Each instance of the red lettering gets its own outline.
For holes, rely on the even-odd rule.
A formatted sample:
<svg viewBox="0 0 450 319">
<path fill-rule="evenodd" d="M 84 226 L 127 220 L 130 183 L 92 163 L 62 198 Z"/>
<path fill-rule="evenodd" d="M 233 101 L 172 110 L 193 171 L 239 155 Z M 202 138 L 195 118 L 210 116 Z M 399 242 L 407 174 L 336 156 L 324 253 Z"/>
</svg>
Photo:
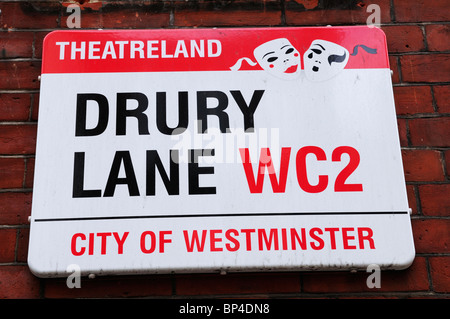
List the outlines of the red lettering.
<svg viewBox="0 0 450 319">
<path fill-rule="evenodd" d="M 166 240 L 165 235 L 171 235 L 172 233 L 172 231 L 160 231 L 159 234 L 159 249 L 160 253 L 164 253 L 164 248 L 166 243 L 172 243 L 172 241 L 171 239 L 167 239 Z"/>
<path fill-rule="evenodd" d="M 332 161 L 341 161 L 341 156 L 345 153 L 349 155 L 349 162 L 345 168 L 340 172 L 336 178 L 334 188 L 335 192 L 359 192 L 363 191 L 362 184 L 347 184 L 345 183 L 348 178 L 356 169 L 359 165 L 360 161 L 360 156 L 357 150 L 351 147 L 347 146 L 342 146 L 336 148 L 332 153 Z"/>
<path fill-rule="evenodd" d="M 277 177 L 269 148 L 261 148 L 257 174 L 254 174 L 253 167 L 248 148 L 239 149 L 244 169 L 246 179 L 251 193 L 262 193 L 266 167 L 274 193 L 284 193 L 286 188 L 287 177 L 289 165 L 291 148 L 282 148 L 281 153 L 279 173 L 279 179 Z M 312 185 L 308 180 L 307 155 L 314 155 L 317 161 L 327 161 L 327 157 L 325 152 L 322 148 L 315 146 L 306 146 L 299 149 L 296 155 L 296 172 L 298 184 L 303 191 L 310 193 L 319 193 L 327 189 L 329 182 L 329 175 L 318 175 L 318 181 L 316 185 Z M 360 162 L 360 157 L 359 153 L 355 148 L 348 146 L 339 146 L 332 151 L 331 158 L 332 162 L 340 162 L 343 154 L 349 155 L 349 162 L 339 173 L 336 178 L 334 185 L 334 192 L 363 192 L 363 185 L 359 183 L 347 183 L 347 180 L 359 166 Z"/>
<path fill-rule="evenodd" d="M 219 247 L 216 247 L 216 242 L 221 242 L 222 240 L 222 238 L 218 238 L 217 239 L 216 234 L 221 234 L 222 232 L 222 230 L 210 230 L 210 250 L 213 251 L 223 251 L 223 248 Z"/>
<path fill-rule="evenodd" d="M 202 252 L 204 249 L 205 242 L 206 240 L 207 230 L 203 230 L 202 232 L 202 236 L 201 243 L 198 236 L 197 230 L 193 230 L 192 237 L 191 241 L 190 239 L 189 241 L 189 235 L 188 231 L 184 230 L 183 232 L 186 246 L 188 252 L 193 252 L 195 246 L 196 248 L 197 246 L 197 251 Z"/>
<path fill-rule="evenodd" d="M 279 249 L 278 238 L 278 234 L 277 229 L 270 229 L 270 234 L 268 239 L 266 233 L 265 229 L 258 229 L 258 239 L 259 251 L 263 250 L 263 239 L 266 246 L 266 247 L 269 251 L 271 249 L 272 241 L 274 244 L 274 250 L 278 250 Z"/>
<path fill-rule="evenodd" d="M 339 231 L 339 228 L 325 228 L 325 231 L 328 231 L 330 233 L 330 237 L 331 249 L 335 250 L 336 248 L 335 232 Z"/>
<path fill-rule="evenodd" d="M 251 233 L 255 232 L 255 229 L 241 229 L 241 232 L 245 233 L 246 237 L 246 249 L 247 251 L 251 251 Z"/>
<path fill-rule="evenodd" d="M 287 250 L 287 232 L 285 228 L 283 228 L 281 229 L 282 243 L 282 250 Z"/>
<path fill-rule="evenodd" d="M 296 159 L 297 178 L 300 188 L 305 191 L 309 193 L 318 193 L 323 191 L 327 188 L 328 182 L 328 175 L 319 175 L 319 181 L 317 185 L 311 185 L 308 180 L 307 174 L 306 159 L 307 154 L 314 154 L 318 161 L 326 161 L 326 155 L 324 151 L 320 148 L 315 146 L 307 146 L 302 148 L 297 152 Z"/>
<path fill-rule="evenodd" d="M 265 173 L 265 168 L 267 167 L 272 188 L 274 193 L 285 193 L 290 154 L 291 148 L 282 148 L 281 155 L 279 181 L 277 178 L 269 148 L 262 148 L 260 155 L 256 183 L 248 148 L 244 149 L 239 149 L 246 177 L 249 187 L 251 193 L 262 193 Z"/>
<path fill-rule="evenodd" d="M 323 231 L 319 228 L 316 227 L 311 229 L 309 233 L 311 238 L 317 242 L 317 244 L 313 242 L 310 243 L 312 249 L 313 248 L 315 250 L 319 250 L 323 249 L 325 244 L 323 239 L 315 234 L 316 232 L 321 235 L 323 234 Z"/>
<path fill-rule="evenodd" d="M 375 249 L 375 246 L 373 238 L 373 230 L 370 228 L 367 227 L 357 228 L 358 232 L 359 248 L 362 249 L 364 249 L 364 240 L 366 240 L 370 243 L 369 244 L 370 249 Z M 364 232 L 366 232 L 366 235 L 364 235 Z"/>
<path fill-rule="evenodd" d="M 97 233 L 97 236 L 100 237 L 101 237 L 101 253 L 102 255 L 106 254 L 106 249 L 107 237 L 111 236 L 112 235 L 109 231 L 108 233 Z"/>
<path fill-rule="evenodd" d="M 235 229 L 230 229 L 226 231 L 225 234 L 226 239 L 227 239 L 235 245 L 233 247 L 228 243 L 225 245 L 228 251 L 236 251 L 240 248 L 240 244 L 238 240 L 230 235 L 233 234 L 234 236 L 238 236 L 239 234 L 239 232 Z"/>
<path fill-rule="evenodd" d="M 353 229 L 355 228 L 342 228 L 342 232 L 343 242 L 344 249 L 356 249 L 357 247 L 353 245 L 349 245 L 349 240 L 353 240 L 356 238 L 353 236 L 351 236 L 347 233 L 355 230 Z"/>
<path fill-rule="evenodd" d="M 291 228 L 290 232 L 291 234 L 291 241 L 292 249 L 295 250 L 296 248 L 296 243 L 297 241 L 300 245 L 300 248 L 304 250 L 307 248 L 306 237 L 306 232 L 305 228 L 301 228 L 301 240 L 295 228 Z"/>
<path fill-rule="evenodd" d="M 115 239 L 118 245 L 118 254 L 123 254 L 123 246 L 126 239 L 129 233 L 130 232 L 125 232 L 121 239 L 118 233 L 116 232 L 113 233 Z"/>
<path fill-rule="evenodd" d="M 107 245 L 108 237 L 113 236 L 118 246 L 117 254 L 123 254 L 124 244 L 129 233 L 125 231 L 122 237 L 116 232 L 105 232 L 101 233 L 89 233 L 88 237 L 82 233 L 77 233 L 72 236 L 71 245 L 71 250 L 72 254 L 76 256 L 80 256 L 86 253 L 86 247 L 89 255 L 94 255 L 95 239 L 100 236 L 100 254 L 105 255 L 107 252 Z M 79 240 L 83 241 L 87 241 L 84 246 L 78 248 Z"/>
<path fill-rule="evenodd" d="M 156 243 L 156 236 L 154 232 L 152 231 L 146 231 L 142 233 L 140 239 L 140 247 L 142 252 L 148 254 L 152 253 L 155 251 Z M 147 248 L 146 244 L 147 240 L 147 236 L 150 236 L 150 248 Z"/>
<path fill-rule="evenodd" d="M 89 233 L 89 246 L 88 251 L 89 249 L 88 253 L 89 255 L 93 255 L 94 253 L 94 235 L 96 234 L 92 233 Z"/>
<path fill-rule="evenodd" d="M 81 247 L 80 250 L 77 250 L 77 240 L 79 237 L 82 241 L 86 240 L 86 236 L 82 233 L 77 233 L 72 236 L 71 245 L 71 251 L 74 256 L 80 256 L 84 254 L 86 249 L 85 247 Z"/>
</svg>

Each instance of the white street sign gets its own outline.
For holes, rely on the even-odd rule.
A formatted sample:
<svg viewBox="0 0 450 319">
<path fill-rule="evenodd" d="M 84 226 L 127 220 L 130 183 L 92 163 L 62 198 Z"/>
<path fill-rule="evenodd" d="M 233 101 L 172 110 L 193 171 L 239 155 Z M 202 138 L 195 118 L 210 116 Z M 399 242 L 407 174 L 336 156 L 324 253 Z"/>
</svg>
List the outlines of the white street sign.
<svg viewBox="0 0 450 319">
<path fill-rule="evenodd" d="M 39 277 L 66 276 L 67 265 L 78 264 L 83 274 L 164 273 L 238 271 L 364 269 L 371 263 L 386 269 L 403 269 L 410 265 L 415 255 L 401 156 L 385 37 L 380 29 L 367 27 L 324 27 L 317 28 L 73 31 L 55 31 L 46 37 L 44 45 L 29 257 L 30 269 Z"/>
</svg>

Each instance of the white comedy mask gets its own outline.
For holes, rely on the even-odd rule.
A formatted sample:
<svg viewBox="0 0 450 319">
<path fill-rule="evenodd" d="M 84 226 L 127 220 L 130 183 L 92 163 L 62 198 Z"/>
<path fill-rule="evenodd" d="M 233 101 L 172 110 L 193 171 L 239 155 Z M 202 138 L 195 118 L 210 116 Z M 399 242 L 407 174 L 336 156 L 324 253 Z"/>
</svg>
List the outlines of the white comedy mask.
<svg viewBox="0 0 450 319">
<path fill-rule="evenodd" d="M 335 43 L 323 40 L 314 40 L 309 48 L 303 56 L 305 73 L 307 79 L 311 81 L 322 81 L 327 80 L 335 76 L 345 68 L 349 58 L 349 53 L 347 49 Z"/>
</svg>

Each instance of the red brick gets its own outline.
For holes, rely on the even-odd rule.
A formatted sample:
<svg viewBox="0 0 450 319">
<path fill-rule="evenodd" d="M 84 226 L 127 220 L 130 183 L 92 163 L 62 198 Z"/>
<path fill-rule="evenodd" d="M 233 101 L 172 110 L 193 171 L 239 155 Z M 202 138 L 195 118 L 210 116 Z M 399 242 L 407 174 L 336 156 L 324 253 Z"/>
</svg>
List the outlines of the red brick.
<svg viewBox="0 0 450 319">
<path fill-rule="evenodd" d="M 29 243 L 29 228 L 21 228 L 17 231 L 19 231 L 19 235 L 18 239 L 16 256 L 17 260 L 15 261 L 20 262 L 27 262 L 28 251 Z"/>
<path fill-rule="evenodd" d="M 183 11 L 183 13 L 175 15 L 174 25 L 177 26 L 211 27 L 220 26 L 254 26 L 279 25 L 281 22 L 281 13 L 272 11 L 264 12 L 260 12 L 234 11 L 229 14 L 225 14 L 222 12 L 199 12 L 195 11 L 187 12 Z"/>
<path fill-rule="evenodd" d="M 404 147 L 408 146 L 407 129 L 407 120 L 405 119 L 397 119 L 397 124 L 399 133 L 400 143 L 401 146 Z"/>
<path fill-rule="evenodd" d="M 48 1 L 33 2 L 29 1 L 30 2 L 8 2 L 0 3 L 1 14 L 0 17 L 0 27 L 4 29 L 43 29 L 56 28 L 58 25 L 60 10 L 60 5 L 58 2 Z"/>
<path fill-rule="evenodd" d="M 400 57 L 402 80 L 405 82 L 445 82 L 449 80 L 450 60 L 450 54 L 430 54 L 428 55 L 405 55 Z"/>
<path fill-rule="evenodd" d="M 40 282 L 38 278 L 33 275 L 29 270 L 28 266 L 0 266 L 0 299 L 32 299 L 40 297 Z"/>
<path fill-rule="evenodd" d="M 444 181 L 444 176 L 443 169 L 441 161 L 441 156 L 439 151 L 431 150 L 402 150 L 402 155 L 406 181 Z"/>
<path fill-rule="evenodd" d="M 410 267 L 404 270 L 396 271 L 389 271 L 381 272 L 381 285 L 380 292 L 405 291 L 426 291 L 429 289 L 429 285 L 426 261 L 424 257 L 415 257 L 414 261 Z M 375 289 L 371 289 L 372 291 Z"/>
<path fill-rule="evenodd" d="M 34 51 L 34 57 L 41 60 L 42 56 L 43 41 L 45 37 L 49 32 L 47 31 L 43 32 L 35 32 Z"/>
<path fill-rule="evenodd" d="M 362 271 L 356 273 L 344 272 L 318 272 L 302 274 L 303 291 L 307 293 L 338 293 L 361 292 L 371 292 L 375 293 L 379 292 L 406 291 L 427 291 L 429 288 L 425 258 L 416 257 L 412 265 L 408 269 L 397 271 L 381 271 L 380 276 L 381 288 L 369 288 L 366 283 L 367 279 L 370 274 Z"/>
<path fill-rule="evenodd" d="M 440 256 L 438 257 L 429 257 L 430 265 L 430 271 L 432 280 L 433 290 L 436 292 L 446 292 L 446 293 L 450 292 L 450 256 Z"/>
<path fill-rule="evenodd" d="M 191 276 L 185 275 L 181 275 L 176 278 L 176 291 L 177 295 L 211 295 L 234 294 L 246 294 L 251 293 L 258 294 L 277 293 L 300 292 L 300 284 L 298 274 L 292 273 L 254 273 L 250 274 L 229 274 L 225 275 L 211 274 Z"/>
<path fill-rule="evenodd" d="M 33 53 L 33 44 L 34 34 L 31 32 L 16 32 L 13 31 L 9 32 L 0 32 L 0 58 L 24 58 L 26 57 L 31 58 Z"/>
<path fill-rule="evenodd" d="M 448 179 L 450 179 L 450 150 L 448 150 L 444 152 L 445 161 L 445 165 Z"/>
<path fill-rule="evenodd" d="M 422 209 L 422 214 L 429 216 L 450 216 L 450 184 L 432 184 L 428 185 L 419 185 L 419 193 Z"/>
<path fill-rule="evenodd" d="M 425 28 L 426 32 L 428 47 L 428 51 L 450 51 L 450 25 L 427 25 Z"/>
<path fill-rule="evenodd" d="M 16 229 L 0 229 L 0 263 L 7 263 L 14 262 L 15 260 L 16 235 L 17 232 Z"/>
<path fill-rule="evenodd" d="M 37 61 L 0 61 L 0 87 L 3 89 L 39 89 L 39 82 L 38 78 L 40 74 L 41 63 Z"/>
<path fill-rule="evenodd" d="M 33 188 L 34 174 L 35 158 L 27 158 L 26 163 L 26 167 L 25 178 L 24 187 L 27 188 Z"/>
<path fill-rule="evenodd" d="M 412 214 L 414 215 L 418 214 L 418 210 L 416 198 L 415 193 L 415 186 L 413 185 L 407 185 L 406 187 L 407 191 L 408 201 L 409 206 L 412 210 Z"/>
<path fill-rule="evenodd" d="M 31 214 L 31 209 L 32 193 L 27 193 L 5 192 L 0 194 L 0 225 L 19 225 L 24 224 L 28 225 L 28 218 Z"/>
<path fill-rule="evenodd" d="M 35 124 L 28 125 L 0 125 L 0 154 L 34 154 L 36 146 L 36 138 L 37 128 Z"/>
<path fill-rule="evenodd" d="M 439 21 L 448 21 L 448 0 L 415 0 L 413 3 L 409 0 L 394 0 L 395 16 L 397 22 L 416 22 Z"/>
<path fill-rule="evenodd" d="M 30 111 L 30 94 L 26 93 L 0 93 L 0 121 L 24 121 L 28 120 Z"/>
<path fill-rule="evenodd" d="M 406 115 L 422 113 L 434 113 L 431 89 L 429 86 L 398 86 L 393 88 L 394 92 L 395 101 L 396 107 L 396 111 L 398 115 Z"/>
<path fill-rule="evenodd" d="M 94 29 L 103 28 L 102 22 L 103 20 L 103 16 L 101 12 L 88 10 L 83 9 L 81 12 L 80 25 L 81 28 L 90 28 Z M 63 8 L 63 10 L 61 20 L 61 27 L 64 28 L 68 28 L 71 26 L 67 24 L 69 18 L 72 19 L 72 17 L 70 17 L 73 13 L 74 12 L 70 9 L 67 13 L 67 8 Z M 71 21 L 70 19 L 69 22 Z"/>
<path fill-rule="evenodd" d="M 409 128 L 410 132 L 411 142 L 413 146 L 423 146 L 446 147 L 450 147 L 450 117 L 442 117 L 438 118 L 427 118 L 413 119 L 409 120 Z"/>
<path fill-rule="evenodd" d="M 94 10 L 85 10 L 81 22 L 82 28 L 131 28 L 135 29 L 156 28 L 162 28 L 170 26 L 170 10 L 166 8 L 166 3 L 158 1 L 142 1 L 137 5 L 127 1 L 104 1 L 102 4 L 102 8 L 94 8 Z M 65 27 L 64 22 L 61 27 Z"/>
<path fill-rule="evenodd" d="M 412 221 L 414 241 L 416 250 L 416 253 L 450 253 L 450 220 L 446 219 L 413 219 Z"/>
<path fill-rule="evenodd" d="M 390 68 L 392 72 L 392 83 L 396 83 L 394 84 L 400 83 L 400 76 L 398 64 L 398 60 L 396 56 L 389 56 L 389 62 Z"/>
<path fill-rule="evenodd" d="M 286 23 L 289 25 L 323 25 L 352 24 L 365 24 L 372 13 L 373 12 L 367 12 L 367 6 L 371 4 L 376 4 L 380 6 L 381 23 L 386 23 L 391 21 L 390 12 L 390 4 L 389 0 L 382 0 L 378 1 L 372 0 L 362 2 L 348 1 L 349 2 L 341 1 L 330 2 L 320 5 L 311 10 L 305 10 L 305 6 L 297 3 L 301 1 L 288 1 L 286 4 L 285 16 L 286 14 Z"/>
<path fill-rule="evenodd" d="M 422 29 L 418 26 L 413 26 L 398 25 L 394 26 L 385 26 L 381 27 L 386 35 L 388 50 L 391 53 L 409 52 L 416 51 L 421 51 L 425 49 L 423 36 Z"/>
<path fill-rule="evenodd" d="M 444 86 L 433 86 L 433 89 L 436 102 L 437 106 L 438 112 L 443 113 L 450 113 L 450 85 L 446 85 Z"/>
<path fill-rule="evenodd" d="M 241 1 L 223 2 L 175 2 L 174 19 L 174 26 L 202 27 L 235 26 L 272 26 L 281 24 L 281 8 L 278 1 L 271 0 L 267 1 Z"/>
<path fill-rule="evenodd" d="M 121 276 L 120 278 L 112 277 L 89 279 L 81 278 L 81 288 L 68 288 L 66 282 L 66 278 L 60 279 L 46 280 L 44 288 L 44 298 L 115 298 L 136 297 L 159 296 L 169 296 L 172 292 L 172 279 L 168 276 L 155 276 Z"/>
<path fill-rule="evenodd" d="M 23 184 L 24 173 L 25 169 L 25 160 L 22 158 L 0 158 L 0 189 L 13 188 L 21 188 Z"/>
<path fill-rule="evenodd" d="M 77 5 L 82 9 L 80 10 L 84 10 L 88 8 L 94 11 L 98 11 L 103 7 L 108 5 L 108 2 L 105 1 L 103 4 L 101 1 L 93 0 L 87 0 L 89 1 L 83 0 L 67 0 L 62 2 L 63 7 L 67 7 L 77 1 Z"/>
<path fill-rule="evenodd" d="M 306 9 L 313 9 L 317 8 L 319 4 L 319 0 L 287 0 L 286 2 L 289 6 L 289 2 L 294 1 L 298 4 L 303 6 Z"/>
<path fill-rule="evenodd" d="M 38 120 L 39 104 L 39 93 L 34 93 L 32 99 L 32 109 L 31 120 L 36 121 Z"/>
<path fill-rule="evenodd" d="M 103 28 L 131 28 L 135 29 L 152 28 L 161 28 L 168 27 L 170 23 L 170 16 L 169 12 L 155 13 L 142 10 L 137 11 L 136 9 L 126 9 L 118 11 L 106 12 L 102 15 L 102 24 L 101 22 Z"/>
</svg>

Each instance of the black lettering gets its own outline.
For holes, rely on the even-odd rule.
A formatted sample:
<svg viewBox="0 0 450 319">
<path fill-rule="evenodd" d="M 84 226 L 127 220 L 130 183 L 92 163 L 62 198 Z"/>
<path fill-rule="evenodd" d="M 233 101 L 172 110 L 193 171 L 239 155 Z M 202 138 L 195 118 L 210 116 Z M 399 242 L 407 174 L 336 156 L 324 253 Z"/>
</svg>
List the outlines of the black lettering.
<svg viewBox="0 0 450 319">
<path fill-rule="evenodd" d="M 106 97 L 100 94 L 90 93 L 82 93 L 78 94 L 77 93 L 76 111 L 75 136 L 94 136 L 99 135 L 104 132 L 107 126 L 108 122 L 109 110 L 108 101 Z M 87 116 L 87 101 L 89 100 L 97 102 L 99 113 L 97 124 L 94 128 L 86 128 Z"/>
<path fill-rule="evenodd" d="M 142 112 L 145 112 L 148 106 L 148 98 L 143 93 L 135 92 L 128 93 L 117 93 L 116 135 L 126 135 L 126 121 L 127 117 L 135 117 L 138 121 L 138 129 L 139 135 L 149 135 L 148 124 L 148 120 L 147 115 Z M 127 109 L 127 100 L 135 100 L 138 102 L 138 106 L 134 109 L 130 110 Z"/>
<path fill-rule="evenodd" d="M 171 135 L 180 134 L 186 130 L 189 121 L 188 116 L 188 92 L 178 92 L 178 125 L 174 128 L 168 127 L 167 122 L 166 92 L 156 92 L 156 121 L 158 130 L 162 133 L 167 135 Z"/>
<path fill-rule="evenodd" d="M 244 127 L 245 131 L 250 132 L 254 132 L 254 114 L 257 107 L 262 97 L 264 90 L 255 90 L 248 106 L 240 91 L 230 91 L 232 95 L 239 107 L 244 117 Z"/>
<path fill-rule="evenodd" d="M 214 156 L 215 150 L 211 149 L 202 150 L 200 149 L 189 150 L 188 176 L 189 180 L 189 195 L 208 194 L 216 194 L 216 187 L 199 187 L 199 174 L 214 174 L 214 167 L 200 167 L 198 164 L 198 158 L 201 156 Z"/>
<path fill-rule="evenodd" d="M 208 115 L 216 115 L 219 120 L 219 126 L 222 133 L 229 133 L 229 119 L 227 113 L 223 111 L 227 108 L 228 104 L 228 98 L 226 94 L 220 91 L 197 91 L 197 110 L 198 112 L 197 117 L 201 124 L 198 129 L 198 133 L 206 133 L 208 125 L 207 124 L 207 119 Z M 212 108 L 208 108 L 207 98 L 215 98 L 218 102 L 216 107 Z"/>
<path fill-rule="evenodd" d="M 121 184 L 128 185 L 129 196 L 139 196 L 139 192 L 136 178 L 129 151 L 117 151 L 114 158 L 106 186 L 105 188 L 104 197 L 112 197 L 115 191 L 116 185 Z M 118 177 L 120 169 L 122 163 L 123 163 L 126 176 L 121 178 Z"/>
<path fill-rule="evenodd" d="M 74 157 L 74 165 L 73 188 L 73 193 L 72 197 L 75 198 L 98 197 L 101 197 L 101 190 L 84 190 L 84 179 L 85 157 L 85 152 L 75 152 Z"/>
<path fill-rule="evenodd" d="M 163 182 L 169 195 L 179 195 L 179 150 L 170 150 L 170 179 L 166 172 L 159 156 L 156 150 L 147 150 L 147 168 L 146 191 L 146 195 L 150 196 L 155 195 L 156 182 L 155 181 L 156 176 L 155 171 L 155 167 L 157 167 Z"/>
</svg>

